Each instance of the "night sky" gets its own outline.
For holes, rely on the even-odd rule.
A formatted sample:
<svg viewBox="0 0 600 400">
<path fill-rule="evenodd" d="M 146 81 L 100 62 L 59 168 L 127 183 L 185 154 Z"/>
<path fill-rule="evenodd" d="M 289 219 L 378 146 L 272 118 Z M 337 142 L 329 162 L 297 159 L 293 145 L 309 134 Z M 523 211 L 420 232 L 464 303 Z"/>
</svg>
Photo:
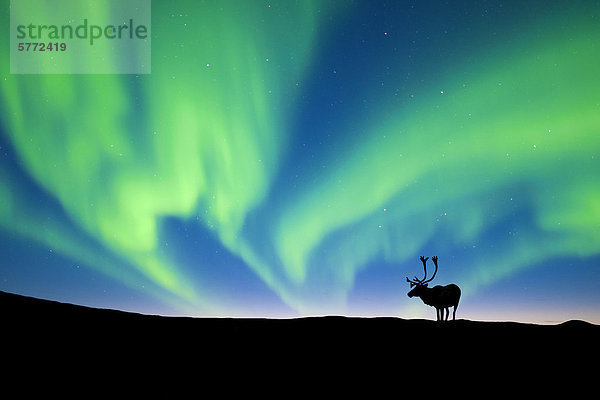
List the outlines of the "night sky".
<svg viewBox="0 0 600 400">
<path fill-rule="evenodd" d="M 596 1 L 191 1 L 152 1 L 152 74 L 10 75 L 9 56 L 9 0 L 1 0 L 0 90 L 0 290 L 83 305 L 162 315 L 281 317 L 330 314 L 435 319 L 435 310 L 406 295 L 410 288 L 404 278 L 423 274 L 419 255 L 439 257 L 439 270 L 432 284 L 457 283 L 463 291 L 456 318 L 556 323 L 575 318 L 600 324 L 600 2 Z"/>
</svg>

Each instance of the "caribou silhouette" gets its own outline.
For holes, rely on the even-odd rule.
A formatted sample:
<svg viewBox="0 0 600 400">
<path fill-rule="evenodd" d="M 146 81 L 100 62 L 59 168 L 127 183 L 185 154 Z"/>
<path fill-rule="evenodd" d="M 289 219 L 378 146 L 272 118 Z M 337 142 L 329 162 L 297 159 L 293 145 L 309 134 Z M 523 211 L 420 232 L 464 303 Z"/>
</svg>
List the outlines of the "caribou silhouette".
<svg viewBox="0 0 600 400">
<path fill-rule="evenodd" d="M 422 261 L 425 273 L 423 279 L 419 279 L 415 276 L 413 280 L 406 278 L 412 289 L 407 295 L 411 298 L 415 296 L 420 297 L 424 304 L 435 307 L 438 321 L 444 321 L 444 308 L 446 312 L 445 320 L 448 320 L 449 312 L 449 307 L 454 307 L 453 312 L 453 320 L 455 320 L 455 316 L 461 294 L 460 288 L 456 284 L 451 284 L 444 286 L 437 285 L 429 289 L 427 283 L 434 279 L 438 269 L 438 257 L 433 255 L 432 260 L 435 265 L 435 271 L 432 277 L 427 279 L 426 261 L 430 258 L 421 256 L 420 259 Z"/>
</svg>

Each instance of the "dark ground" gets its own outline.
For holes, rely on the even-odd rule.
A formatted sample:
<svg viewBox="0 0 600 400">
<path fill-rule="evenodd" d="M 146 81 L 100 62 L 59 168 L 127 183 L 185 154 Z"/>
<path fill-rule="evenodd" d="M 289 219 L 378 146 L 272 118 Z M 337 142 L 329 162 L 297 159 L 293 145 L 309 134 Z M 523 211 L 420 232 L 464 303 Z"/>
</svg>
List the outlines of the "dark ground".
<svg viewBox="0 0 600 400">
<path fill-rule="evenodd" d="M 328 342 L 335 347 L 341 347 L 340 341 L 373 342 L 376 346 L 387 342 L 396 346 L 412 346 L 409 341 L 413 340 L 451 338 L 464 342 L 473 339 L 500 339 L 504 342 L 519 339 L 566 339 L 573 335 L 581 339 L 588 337 L 600 337 L 600 326 L 577 320 L 568 321 L 555 325 L 541 325 L 511 322 L 487 322 L 464 320 L 441 322 L 430 320 L 383 317 L 368 318 L 333 316 L 284 319 L 165 317 L 124 312 L 115 310 L 99 309 L 33 298 L 0 291 L 0 307 L 3 322 L 2 334 L 22 339 L 27 336 L 35 337 L 41 341 L 49 337 L 61 341 L 68 337 L 75 341 L 83 336 L 97 339 L 103 342 L 119 342 L 126 339 L 141 343 L 161 338 L 166 339 L 229 342 L 233 345 L 251 342 L 265 344 L 281 341 L 320 345 Z"/>
<path fill-rule="evenodd" d="M 67 365 L 81 373 L 90 368 L 103 370 L 108 364 L 108 372 L 128 375 L 137 369 L 150 367 L 161 371 L 185 367 L 186 372 L 195 374 L 207 369 L 221 377 L 237 373 L 264 375 L 280 374 L 295 379 L 328 379 L 329 373 L 346 371 L 362 376 L 372 375 L 395 382 L 408 374 L 429 379 L 434 376 L 464 375 L 468 372 L 486 375 L 505 374 L 504 379 L 518 378 L 529 379 L 527 375 L 543 368 L 552 371 L 579 368 L 598 363 L 600 326 L 575 320 L 556 325 L 540 325 L 504 322 L 408 320 L 394 317 L 374 318 L 322 317 L 282 319 L 187 318 L 152 316 L 78 306 L 0 292 L 2 360 L 4 364 L 27 369 L 42 363 L 45 368 Z"/>
</svg>

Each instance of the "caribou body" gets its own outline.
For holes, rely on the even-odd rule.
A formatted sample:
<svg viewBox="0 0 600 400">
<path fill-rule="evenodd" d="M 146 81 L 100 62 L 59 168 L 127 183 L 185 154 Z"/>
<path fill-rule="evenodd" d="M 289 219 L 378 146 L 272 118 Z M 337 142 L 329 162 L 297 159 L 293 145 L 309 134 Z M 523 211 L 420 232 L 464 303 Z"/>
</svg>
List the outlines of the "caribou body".
<svg viewBox="0 0 600 400">
<path fill-rule="evenodd" d="M 446 310 L 445 321 L 449 316 L 449 308 L 454 306 L 453 313 L 453 320 L 455 320 L 455 316 L 461 294 L 461 290 L 457 285 L 451 284 L 444 286 L 437 285 L 432 288 L 428 288 L 428 284 L 435 276 L 438 269 L 437 256 L 432 257 L 435 267 L 435 272 L 431 278 L 427 279 L 426 261 L 430 258 L 421 256 L 420 259 L 423 264 L 425 275 L 423 279 L 416 278 L 412 279 L 406 278 L 412 289 L 407 295 L 411 298 L 415 296 L 420 297 L 425 304 L 436 308 L 437 318 L 438 321 L 444 320 L 444 310 Z"/>
</svg>

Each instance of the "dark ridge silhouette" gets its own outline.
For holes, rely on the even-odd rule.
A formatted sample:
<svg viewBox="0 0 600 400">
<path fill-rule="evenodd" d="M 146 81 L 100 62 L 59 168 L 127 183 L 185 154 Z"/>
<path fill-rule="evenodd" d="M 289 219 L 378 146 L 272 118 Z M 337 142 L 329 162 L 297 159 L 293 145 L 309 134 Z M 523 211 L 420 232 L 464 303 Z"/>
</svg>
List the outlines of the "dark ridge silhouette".
<svg viewBox="0 0 600 400">
<path fill-rule="evenodd" d="M 429 335 L 479 334 L 489 332 L 536 333 L 551 333 L 579 330 L 600 333 L 600 326 L 583 321 L 573 320 L 554 325 L 543 325 L 515 322 L 495 322 L 473 321 L 458 319 L 441 325 L 434 320 L 414 319 L 405 319 L 394 317 L 360 317 L 328 316 L 279 319 L 269 318 L 233 318 L 169 317 L 95 308 L 13 294 L 0 291 L 0 305 L 3 334 L 16 336 L 24 334 L 39 335 L 40 338 L 76 332 L 93 336 L 127 334 L 145 332 L 145 336 L 165 335 L 169 336 L 211 338 L 222 340 L 235 336 L 241 341 L 255 340 L 262 341 L 272 338 L 302 338 L 306 340 L 341 335 L 347 338 L 385 338 L 418 337 Z"/>
<path fill-rule="evenodd" d="M 426 357 L 453 354 L 462 358 L 495 357 L 521 357 L 525 354 L 533 359 L 588 353 L 591 345 L 600 337 L 600 326 L 577 320 L 554 325 L 541 325 L 512 322 L 489 322 L 458 320 L 441 323 L 431 320 L 384 317 L 354 317 L 332 316 L 279 319 L 257 318 L 211 318 L 167 317 L 93 308 L 0 292 L 1 327 L 2 343 L 20 357 L 35 357 L 49 353 L 46 357 L 73 357 L 83 362 L 125 355 L 150 360 L 187 358 L 222 364 L 235 360 L 251 369 L 256 367 L 255 361 L 266 357 L 284 363 L 299 359 L 314 361 L 322 358 L 339 360 L 376 360 L 381 358 L 398 360 L 412 357 L 416 364 L 425 363 Z"/>
<path fill-rule="evenodd" d="M 438 257 L 433 255 L 432 260 L 435 265 L 435 270 L 433 276 L 427 280 L 427 274 L 426 263 L 429 257 L 420 256 L 420 259 L 423 264 L 424 272 L 424 276 L 421 280 L 416 277 L 412 280 L 407 277 L 406 279 L 412 289 L 408 294 L 409 297 L 420 297 L 425 304 L 436 308 L 437 320 L 440 321 L 448 320 L 449 312 L 449 307 L 454 307 L 453 312 L 453 320 L 455 320 L 456 314 L 456 310 L 458 306 L 461 294 L 460 288 L 454 284 L 450 284 L 445 286 L 437 285 L 432 288 L 428 288 L 428 282 L 433 280 L 438 270 Z M 444 319 L 444 309 L 447 313 Z"/>
<path fill-rule="evenodd" d="M 13 385 L 22 393 L 38 390 L 44 399 L 51 390 L 64 392 L 69 388 L 84 397 L 107 390 L 107 397 L 131 392 L 134 399 L 146 390 L 163 398 L 178 398 L 172 392 L 182 389 L 187 397 L 191 386 L 215 387 L 218 394 L 244 393 L 269 386 L 284 397 L 299 390 L 316 390 L 320 393 L 360 390 L 361 384 L 369 386 L 369 392 L 386 389 L 429 375 L 450 371 L 460 382 L 481 384 L 487 378 L 490 390 L 505 382 L 512 387 L 539 387 L 529 380 L 544 372 L 569 376 L 560 371 L 594 370 L 588 366 L 598 353 L 595 344 L 600 333 L 600 326 L 574 320 L 551 326 L 508 322 L 483 322 L 460 320 L 439 323 L 433 320 L 392 318 L 360 318 L 333 316 L 288 319 L 164 317 L 85 307 L 0 292 L 0 333 L 5 387 Z M 452 390 L 450 382 L 443 390 Z"/>
</svg>

